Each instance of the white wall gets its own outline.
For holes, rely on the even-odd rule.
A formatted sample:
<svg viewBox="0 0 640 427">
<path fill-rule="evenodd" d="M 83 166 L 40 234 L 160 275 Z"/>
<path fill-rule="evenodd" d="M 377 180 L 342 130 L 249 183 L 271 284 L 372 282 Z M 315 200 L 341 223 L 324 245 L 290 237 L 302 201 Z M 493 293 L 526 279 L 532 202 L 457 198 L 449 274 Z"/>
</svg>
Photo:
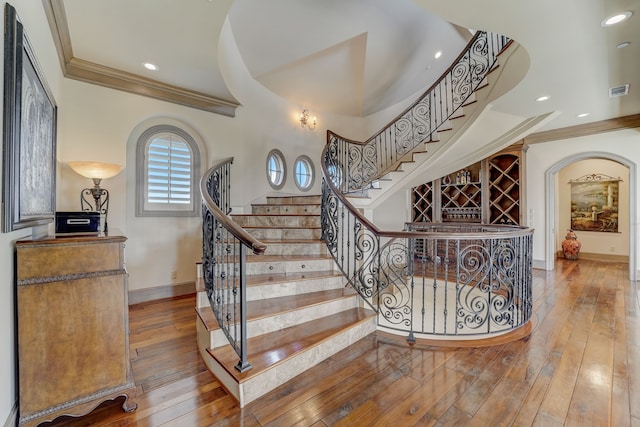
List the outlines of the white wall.
<svg viewBox="0 0 640 427">
<path fill-rule="evenodd" d="M 556 251 L 560 251 L 562 242 L 566 232 L 571 226 L 571 185 L 569 181 L 590 174 L 602 174 L 621 179 L 618 184 L 619 190 L 618 210 L 619 216 L 617 232 L 602 232 L 574 231 L 582 245 L 581 252 L 587 253 L 625 256 L 629 256 L 629 170 L 625 166 L 613 161 L 601 159 L 588 159 L 573 163 L 560 170 L 557 174 L 556 194 L 558 202 L 556 203 L 557 219 Z"/>
<path fill-rule="evenodd" d="M 15 306 L 14 255 L 14 241 L 31 235 L 31 228 L 8 233 L 0 233 L 0 379 L 0 425 L 10 421 L 16 416 L 17 392 L 16 380 L 17 374 L 16 317 Z M 60 89 L 62 78 L 57 57 L 40 0 L 20 0 L 9 2 L 14 6 L 27 34 L 38 61 L 46 76 L 47 83 L 51 89 L 59 107 L 63 105 L 63 100 Z M 0 162 L 0 176 L 2 176 L 2 162 Z M 3 12 L 6 2 L 2 1 Z M 0 55 L 0 65 L 4 56 Z"/>
<path fill-rule="evenodd" d="M 543 267 L 554 256 L 553 251 L 547 251 L 547 241 L 555 242 L 559 234 L 563 236 L 566 232 L 566 227 L 555 231 L 553 223 L 547 224 L 546 215 L 547 204 L 545 189 L 547 188 L 546 173 L 568 159 L 581 156 L 590 157 L 607 157 L 607 153 L 613 158 L 618 157 L 634 167 L 640 163 L 640 133 L 638 129 L 628 129 L 617 131 L 609 132 L 574 138 L 531 145 L 527 153 L 526 194 L 527 207 L 531 221 L 529 225 L 535 229 L 533 254 L 535 266 Z M 637 246 L 638 238 L 638 220 L 637 215 L 639 198 L 635 197 L 636 203 L 630 205 L 631 217 L 629 221 L 630 225 L 630 246 Z M 630 260 L 633 264 L 638 265 L 638 250 L 634 261 Z M 636 185 L 630 181 L 635 179 L 633 173 L 626 183 Z M 604 156 L 597 155 L 604 152 Z M 557 184 L 553 183 L 554 189 Z"/>
<path fill-rule="evenodd" d="M 226 25 L 220 44 L 222 70 L 231 90 L 241 104 L 234 119 L 227 117 L 63 78 L 47 21 L 40 0 L 21 0 L 16 6 L 58 103 L 57 211 L 80 210 L 80 191 L 92 183 L 71 170 L 66 163 L 75 160 L 93 160 L 121 164 L 126 170 L 101 184 L 110 191 L 109 226 L 111 230 L 121 230 L 128 238 L 125 253 L 125 260 L 129 274 L 129 289 L 136 290 L 192 281 L 195 277 L 195 262 L 199 261 L 201 252 L 200 218 L 171 218 L 135 217 L 134 181 L 134 165 L 128 154 L 128 141 L 137 125 L 150 119 L 165 118 L 185 123 L 203 138 L 207 153 L 204 163 L 208 166 L 213 160 L 233 156 L 231 202 L 236 212 L 247 210 L 252 202 L 261 201 L 268 195 L 275 193 L 266 180 L 266 156 L 271 149 L 278 148 L 283 152 L 288 168 L 288 180 L 279 194 L 319 194 L 321 185 L 319 157 L 326 142 L 326 129 L 330 127 L 352 138 L 362 138 L 365 120 L 312 111 L 318 118 L 318 127 L 312 131 L 301 128 L 298 117 L 303 106 L 290 104 L 255 83 L 246 70 L 237 52 L 230 29 Z M 14 240 L 30 234 L 30 230 L 0 235 L 0 277 L 4 284 L 0 296 L 0 379 L 0 422 L 13 416 L 16 402 L 16 352 L 14 296 L 13 250 Z M 295 185 L 291 169 L 296 158 L 304 154 L 313 160 L 317 176 L 311 191 L 301 193 Z M 177 271 L 177 279 L 170 278 L 173 271 Z"/>
</svg>

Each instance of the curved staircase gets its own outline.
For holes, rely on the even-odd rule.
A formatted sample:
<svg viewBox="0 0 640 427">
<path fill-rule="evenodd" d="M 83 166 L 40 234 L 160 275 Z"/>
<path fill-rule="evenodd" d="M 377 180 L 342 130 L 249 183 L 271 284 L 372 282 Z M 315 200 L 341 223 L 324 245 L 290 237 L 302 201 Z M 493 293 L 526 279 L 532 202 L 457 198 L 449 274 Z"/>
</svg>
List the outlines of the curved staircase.
<svg viewBox="0 0 640 427">
<path fill-rule="evenodd" d="M 271 197 L 265 204 L 252 205 L 252 214 L 228 216 L 230 208 L 229 158 L 221 160 L 210 169 L 201 183 L 201 192 L 206 203 L 203 212 L 203 257 L 211 301 L 207 297 L 203 280 L 198 279 L 197 318 L 198 347 L 207 367 L 243 406 L 376 330 L 377 321 L 375 312 L 362 307 L 367 302 L 345 284 L 353 271 L 362 266 L 364 248 L 355 248 L 355 242 L 362 238 L 363 217 L 346 223 L 354 239 L 337 241 L 328 227 L 325 233 L 326 243 L 321 240 L 320 196 Z M 414 179 L 419 184 L 447 173 L 459 162 L 472 163 L 450 149 L 453 143 L 459 146 L 481 116 L 487 114 L 492 100 L 515 84 L 514 79 L 498 84 L 497 79 L 506 69 L 516 49 L 506 52 L 508 38 L 479 32 L 447 73 L 389 125 L 364 143 L 349 140 L 329 131 L 327 146 L 322 156 L 323 175 L 339 188 L 333 190 L 355 198 L 349 209 L 372 209 L 400 188 L 411 188 Z M 509 129 L 494 129 L 495 137 L 478 146 L 477 137 L 469 138 L 467 156 L 477 156 L 484 151 L 497 151 L 501 145 L 508 145 L 523 127 L 535 124 L 535 120 Z M 216 317 L 223 323 L 224 333 L 219 327 Z M 241 327 L 245 315 L 247 327 Z M 328 245 L 335 254 L 328 254 Z M 252 250 L 256 255 L 245 255 Z"/>
<path fill-rule="evenodd" d="M 344 279 L 327 253 L 326 245 L 320 238 L 320 196 L 269 197 L 266 204 L 253 205 L 251 214 L 231 215 L 234 220 L 252 235 L 267 244 L 265 255 L 247 255 L 248 360 L 252 368 L 242 373 L 235 369 L 238 358 L 220 329 L 209 304 L 201 277 L 197 282 L 197 329 L 199 350 L 208 368 L 237 400 L 243 406 L 374 331 L 376 326 L 374 312 L 361 307 L 356 293 L 344 285 Z"/>
</svg>

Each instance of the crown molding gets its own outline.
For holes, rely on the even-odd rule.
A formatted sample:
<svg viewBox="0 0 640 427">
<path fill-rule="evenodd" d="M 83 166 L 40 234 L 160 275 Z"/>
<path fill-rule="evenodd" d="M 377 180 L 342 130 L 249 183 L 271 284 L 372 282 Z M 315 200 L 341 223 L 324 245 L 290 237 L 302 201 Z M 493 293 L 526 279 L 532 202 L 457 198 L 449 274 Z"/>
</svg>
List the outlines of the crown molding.
<svg viewBox="0 0 640 427">
<path fill-rule="evenodd" d="M 539 143 L 579 137 L 623 129 L 640 127 L 640 114 L 637 114 L 599 121 L 541 132 L 533 133 L 524 138 L 524 142 L 529 145 Z"/>
<path fill-rule="evenodd" d="M 168 84 L 131 73 L 112 68 L 74 57 L 70 37 L 64 6 L 62 0 L 43 0 L 43 5 L 52 34 L 63 73 L 65 77 L 84 82 L 131 93 L 231 117 L 235 117 L 235 111 L 239 103 L 222 99 L 203 93 Z"/>
</svg>

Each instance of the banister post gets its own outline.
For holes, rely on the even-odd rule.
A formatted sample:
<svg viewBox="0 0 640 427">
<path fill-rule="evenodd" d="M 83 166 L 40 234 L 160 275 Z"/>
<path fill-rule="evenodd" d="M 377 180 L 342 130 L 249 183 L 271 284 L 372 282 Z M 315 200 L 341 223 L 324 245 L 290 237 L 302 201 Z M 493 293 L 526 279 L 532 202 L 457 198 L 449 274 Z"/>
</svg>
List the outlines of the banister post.
<svg viewBox="0 0 640 427">
<path fill-rule="evenodd" d="M 244 245 L 240 245 L 240 257 L 241 261 L 239 266 L 240 272 L 240 280 L 241 286 L 239 287 L 240 307 L 240 320 L 241 324 L 240 333 L 241 337 L 240 344 L 240 359 L 235 367 L 240 372 L 244 372 L 252 368 L 252 365 L 248 362 L 247 349 L 247 308 L 246 285 L 246 250 Z"/>
</svg>

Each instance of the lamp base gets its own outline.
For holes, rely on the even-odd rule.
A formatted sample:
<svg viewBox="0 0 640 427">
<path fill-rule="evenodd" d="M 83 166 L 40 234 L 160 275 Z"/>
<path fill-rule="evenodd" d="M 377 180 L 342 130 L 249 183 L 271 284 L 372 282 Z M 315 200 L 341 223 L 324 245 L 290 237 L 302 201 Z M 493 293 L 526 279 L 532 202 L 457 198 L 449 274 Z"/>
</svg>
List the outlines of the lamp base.
<svg viewBox="0 0 640 427">
<path fill-rule="evenodd" d="M 81 191 L 81 208 L 83 212 L 95 212 L 104 216 L 104 221 L 103 232 L 108 232 L 107 216 L 109 204 L 109 191 L 100 187 L 98 181 L 93 188 L 86 188 Z"/>
</svg>

